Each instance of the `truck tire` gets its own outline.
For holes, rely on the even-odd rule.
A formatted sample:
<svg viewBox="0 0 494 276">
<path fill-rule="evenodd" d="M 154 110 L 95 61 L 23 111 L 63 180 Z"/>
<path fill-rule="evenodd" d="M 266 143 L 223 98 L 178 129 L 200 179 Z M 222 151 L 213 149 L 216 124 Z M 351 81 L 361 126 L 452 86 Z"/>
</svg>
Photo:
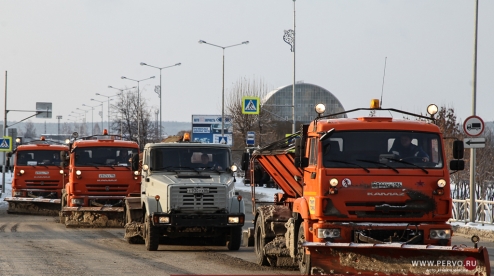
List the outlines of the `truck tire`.
<svg viewBox="0 0 494 276">
<path fill-rule="evenodd" d="M 242 232 L 242 227 L 238 226 L 239 227 L 232 227 L 230 230 L 230 234 L 229 239 L 227 243 L 227 246 L 228 250 L 232 251 L 236 251 L 239 250 L 241 244 Z"/>
<path fill-rule="evenodd" d="M 256 263 L 259 265 L 264 266 L 268 266 L 269 264 L 268 260 L 265 254 L 264 253 L 264 248 L 266 244 L 266 239 L 262 236 L 263 230 L 262 232 L 263 223 L 261 220 L 261 216 L 259 216 L 256 221 L 254 236 L 254 246 L 256 257 Z"/>
<path fill-rule="evenodd" d="M 301 274 L 306 275 L 310 275 L 311 267 L 310 259 L 310 255 L 306 254 L 305 251 L 304 247 L 302 247 L 302 243 L 306 241 L 305 235 L 304 232 L 304 227 L 303 223 L 301 223 L 298 231 L 297 240 L 297 254 L 298 266 Z"/>
<path fill-rule="evenodd" d="M 145 228 L 144 232 L 145 236 L 144 238 L 145 244 L 146 249 L 149 251 L 155 251 L 158 249 L 160 236 L 157 228 L 153 226 L 150 217 L 146 215 L 145 218 Z"/>
</svg>

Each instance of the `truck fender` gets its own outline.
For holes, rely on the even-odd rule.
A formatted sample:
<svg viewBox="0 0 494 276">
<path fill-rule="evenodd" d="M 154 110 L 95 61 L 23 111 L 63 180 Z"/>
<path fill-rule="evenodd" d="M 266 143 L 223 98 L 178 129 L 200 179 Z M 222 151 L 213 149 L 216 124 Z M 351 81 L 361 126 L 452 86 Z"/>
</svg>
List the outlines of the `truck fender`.
<svg viewBox="0 0 494 276">
<path fill-rule="evenodd" d="M 305 219 L 309 219 L 310 217 L 309 209 L 308 206 L 307 202 L 305 198 L 297 198 L 294 203 L 293 206 L 293 212 L 298 213 L 299 213 L 302 218 Z"/>
<path fill-rule="evenodd" d="M 237 197 L 237 196 L 233 197 L 230 197 L 229 204 L 229 213 L 239 213 L 244 214 L 245 212 L 245 206 L 243 198 L 239 201 Z"/>
<path fill-rule="evenodd" d="M 150 197 L 146 196 L 142 198 L 142 206 L 146 206 L 145 207 L 146 216 L 152 216 L 150 215 L 154 212 L 163 212 L 163 210 L 161 207 L 161 201 L 159 202 L 153 197 Z"/>
</svg>

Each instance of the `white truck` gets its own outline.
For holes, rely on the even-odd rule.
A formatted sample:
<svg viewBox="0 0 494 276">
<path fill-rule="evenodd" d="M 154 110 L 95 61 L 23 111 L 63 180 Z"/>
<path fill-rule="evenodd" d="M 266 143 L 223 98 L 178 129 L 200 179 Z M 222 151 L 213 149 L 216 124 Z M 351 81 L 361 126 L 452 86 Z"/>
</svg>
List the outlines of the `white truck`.
<svg viewBox="0 0 494 276">
<path fill-rule="evenodd" d="M 203 241 L 208 241 L 215 245 L 227 245 L 228 250 L 238 250 L 241 244 L 242 228 L 245 219 L 244 202 L 241 196 L 236 193 L 234 187 L 236 166 L 232 164 L 231 151 L 230 146 L 219 144 L 206 144 L 180 141 L 171 143 L 152 143 L 146 145 L 142 154 L 142 171 L 141 198 L 126 198 L 126 212 L 125 239 L 130 243 L 145 243 L 147 251 L 154 251 L 158 249 L 159 244 L 193 238 L 199 238 Z"/>
</svg>

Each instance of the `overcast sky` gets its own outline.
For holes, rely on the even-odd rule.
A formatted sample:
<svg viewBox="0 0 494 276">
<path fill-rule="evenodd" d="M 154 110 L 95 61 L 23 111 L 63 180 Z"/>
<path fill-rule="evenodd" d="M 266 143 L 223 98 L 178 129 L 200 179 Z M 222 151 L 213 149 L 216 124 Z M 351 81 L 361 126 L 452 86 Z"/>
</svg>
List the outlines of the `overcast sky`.
<svg viewBox="0 0 494 276">
<path fill-rule="evenodd" d="M 5 71 L 8 71 L 8 110 L 35 110 L 35 102 L 53 102 L 53 116 L 62 115 L 64 123 L 70 113 L 85 104 L 94 105 L 100 104 L 89 99 L 108 100 L 94 94 L 114 95 L 117 91 L 107 86 L 123 88 L 135 86 L 135 82 L 121 79 L 121 75 L 134 79 L 157 78 L 139 83 L 142 95 L 153 110 L 159 109 L 159 101 L 153 87 L 159 84 L 159 70 L 139 65 L 141 61 L 161 68 L 181 62 L 182 65 L 162 70 L 163 98 L 163 121 L 191 121 L 191 114 L 221 114 L 222 62 L 222 49 L 198 43 L 199 39 L 225 47 L 248 40 L 249 44 L 225 49 L 225 93 L 240 79 L 261 80 L 273 89 L 291 84 L 293 80 L 293 62 L 290 46 L 283 41 L 284 30 L 293 28 L 293 0 L 220 0 L 194 1 L 190 0 L 88 1 L 0 0 L 0 103 L 3 111 Z M 462 121 L 472 114 L 475 0 L 298 0 L 296 4 L 296 80 L 321 86 L 335 95 L 346 109 L 368 106 L 371 98 L 381 98 L 385 57 L 387 61 L 383 100 L 383 107 L 403 109 L 410 112 L 424 113 L 429 103 L 454 107 L 458 118 Z M 478 38 L 477 115 L 488 121 L 494 121 L 494 0 L 480 0 Z M 9 112 L 8 121 L 24 119 L 32 113 Z M 101 120 L 95 111 L 94 121 Z M 106 120 L 107 106 L 105 102 L 104 115 Z M 45 122 L 43 118 L 33 122 Z"/>
</svg>

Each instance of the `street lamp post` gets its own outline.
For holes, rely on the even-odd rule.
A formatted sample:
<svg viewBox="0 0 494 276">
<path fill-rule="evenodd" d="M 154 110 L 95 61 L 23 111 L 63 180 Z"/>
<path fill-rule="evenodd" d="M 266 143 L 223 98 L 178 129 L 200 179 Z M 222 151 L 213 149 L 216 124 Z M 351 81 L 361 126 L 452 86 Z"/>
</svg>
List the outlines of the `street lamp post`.
<svg viewBox="0 0 494 276">
<path fill-rule="evenodd" d="M 96 101 L 101 103 L 101 118 L 102 126 L 100 127 L 104 128 L 104 124 L 103 119 L 104 118 L 103 113 L 103 107 L 104 101 L 100 101 L 92 98 L 90 100 L 92 101 Z"/>
<path fill-rule="evenodd" d="M 90 106 L 85 104 L 81 104 L 84 106 L 90 108 L 92 116 L 92 121 L 91 128 L 92 126 L 91 135 L 94 135 L 94 107 L 96 106 Z M 98 104 L 97 106 L 99 106 Z"/>
<path fill-rule="evenodd" d="M 131 79 L 124 76 L 122 76 L 121 79 L 126 79 L 137 82 L 138 83 L 137 88 L 138 99 L 137 104 L 137 124 L 138 128 L 137 133 L 137 140 L 139 147 L 141 147 L 140 134 L 140 124 L 141 114 L 140 102 L 140 98 L 139 83 L 142 81 L 150 79 L 155 78 L 155 76 L 152 76 L 148 78 L 139 80 Z"/>
<path fill-rule="evenodd" d="M 162 77 L 161 70 L 163 69 L 181 65 L 181 63 L 177 63 L 173 65 L 164 67 L 158 67 L 141 62 L 140 65 L 143 66 L 147 66 L 159 69 L 160 71 L 160 82 L 159 91 L 156 91 L 160 99 L 160 107 L 159 114 L 160 112 L 159 125 L 159 136 L 161 141 L 162 135 Z"/>
<path fill-rule="evenodd" d="M 108 101 L 108 129 L 110 129 L 110 102 L 110 98 L 122 95 L 123 91 L 132 89 L 136 88 L 135 86 L 133 87 L 124 89 L 116 88 L 112 86 L 108 86 L 108 88 L 116 89 L 120 91 L 120 93 L 113 95 L 109 96 L 98 93 L 96 93 L 96 95 L 104 97 L 106 97 Z M 123 136 L 123 129 L 122 125 L 123 117 L 123 113 L 121 114 L 120 125 L 120 133 L 122 138 Z"/>
<path fill-rule="evenodd" d="M 202 44 L 206 44 L 220 48 L 222 48 L 223 52 L 223 61 L 222 85 L 222 118 L 221 139 L 224 139 L 224 120 L 225 122 L 224 113 L 224 75 L 225 69 L 224 71 L 225 65 L 225 55 L 224 53 L 226 48 L 228 48 L 241 45 L 245 45 L 249 43 L 249 41 L 245 41 L 241 43 L 223 47 L 224 46 L 221 46 L 209 43 L 203 40 L 199 40 L 199 43 Z"/>
<path fill-rule="evenodd" d="M 85 113 L 81 113 L 73 111 L 72 112 L 72 113 L 81 115 L 81 116 L 83 115 L 84 116 L 83 123 L 83 127 L 84 133 L 82 134 L 87 135 L 86 131 L 87 127 L 86 125 L 87 119 L 87 110 L 82 109 L 78 108 L 76 108 L 76 109 L 81 111 Z"/>
</svg>

